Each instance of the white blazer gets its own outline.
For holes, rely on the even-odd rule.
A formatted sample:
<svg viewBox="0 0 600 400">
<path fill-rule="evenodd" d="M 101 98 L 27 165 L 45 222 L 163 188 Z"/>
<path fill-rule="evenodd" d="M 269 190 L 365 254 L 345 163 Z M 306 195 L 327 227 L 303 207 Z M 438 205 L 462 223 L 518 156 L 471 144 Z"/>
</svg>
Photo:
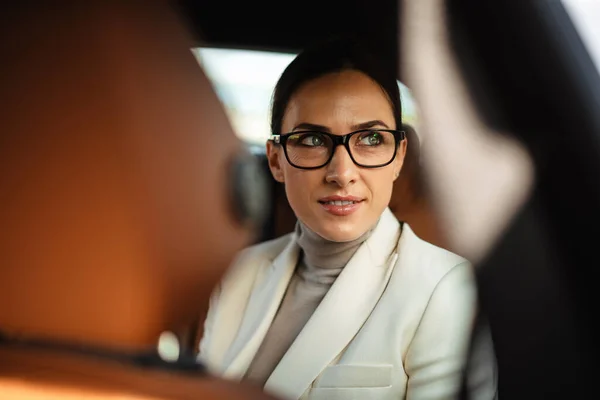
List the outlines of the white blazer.
<svg viewBox="0 0 600 400">
<path fill-rule="evenodd" d="M 454 399 L 460 388 L 476 306 L 476 290 L 470 264 L 463 258 L 419 239 L 405 223 L 403 228 L 387 208 L 372 234 L 357 250 L 265 384 L 264 390 L 285 399 L 361 399 Z M 277 310 L 298 261 L 299 247 L 293 232 L 283 237 L 251 247 L 241 253 L 212 297 L 200 347 L 200 358 L 213 373 L 233 379 L 241 379 L 257 351 Z"/>
</svg>

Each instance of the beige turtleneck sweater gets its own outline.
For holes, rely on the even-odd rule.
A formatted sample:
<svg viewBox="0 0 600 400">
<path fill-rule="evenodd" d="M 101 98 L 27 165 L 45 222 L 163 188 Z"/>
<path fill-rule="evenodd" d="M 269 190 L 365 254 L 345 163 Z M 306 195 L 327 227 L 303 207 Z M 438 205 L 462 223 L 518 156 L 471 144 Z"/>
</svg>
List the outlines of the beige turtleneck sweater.
<svg viewBox="0 0 600 400">
<path fill-rule="evenodd" d="M 372 231 L 367 232 L 357 239 L 349 242 L 334 242 L 324 239 L 300 222 L 297 222 L 296 229 L 297 241 L 302 251 L 294 274 L 291 279 L 281 304 L 263 341 L 245 375 L 245 379 L 257 384 L 264 385 L 273 371 L 312 315 L 345 266 L 360 246 L 370 235 Z"/>
</svg>

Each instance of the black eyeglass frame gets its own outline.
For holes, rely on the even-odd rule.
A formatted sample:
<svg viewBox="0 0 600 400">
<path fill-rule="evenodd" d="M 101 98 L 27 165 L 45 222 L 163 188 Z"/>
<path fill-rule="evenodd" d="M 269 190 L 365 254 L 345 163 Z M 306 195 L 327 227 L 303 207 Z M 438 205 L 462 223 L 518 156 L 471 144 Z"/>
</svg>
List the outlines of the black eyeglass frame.
<svg viewBox="0 0 600 400">
<path fill-rule="evenodd" d="M 320 169 L 330 163 L 335 153 L 337 146 L 342 145 L 344 146 L 354 164 L 363 168 L 380 168 L 388 165 L 392 163 L 396 157 L 399 144 L 407 137 L 405 131 L 385 129 L 362 129 L 343 135 L 335 135 L 331 133 L 311 130 L 297 131 L 284 134 L 275 134 L 270 136 L 269 140 L 277 144 L 282 145 L 287 161 L 294 167 L 300 169 L 309 170 Z M 286 142 L 291 135 L 306 134 L 310 133 L 320 134 L 327 136 L 332 140 L 333 146 L 329 158 L 321 165 L 313 167 L 305 167 L 299 166 L 293 163 L 288 156 Z M 357 134 L 366 132 L 388 132 L 394 135 L 395 142 L 394 153 L 389 161 L 385 163 L 377 165 L 365 165 L 357 162 L 352 154 L 349 145 L 351 137 Z"/>
</svg>

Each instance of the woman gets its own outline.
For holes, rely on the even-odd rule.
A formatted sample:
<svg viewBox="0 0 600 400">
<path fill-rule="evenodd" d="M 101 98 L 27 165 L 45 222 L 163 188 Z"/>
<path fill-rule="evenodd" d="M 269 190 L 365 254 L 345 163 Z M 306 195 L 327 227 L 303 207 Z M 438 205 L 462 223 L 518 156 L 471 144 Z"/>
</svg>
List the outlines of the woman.
<svg viewBox="0 0 600 400">
<path fill-rule="evenodd" d="M 400 100 L 395 76 L 352 40 L 339 39 L 302 52 L 283 73 L 274 91 L 271 126 L 273 134 L 266 147 L 273 178 L 285 184 L 287 198 L 299 221 L 294 233 L 246 249 L 238 258 L 212 298 L 199 354 L 210 368 L 228 378 L 249 380 L 286 399 L 448 399 L 458 393 L 475 309 L 475 289 L 468 261 L 419 239 L 406 224 L 400 224 L 388 208 L 393 186 L 403 165 L 406 148 L 405 134 L 396 129 L 402 125 Z"/>
</svg>

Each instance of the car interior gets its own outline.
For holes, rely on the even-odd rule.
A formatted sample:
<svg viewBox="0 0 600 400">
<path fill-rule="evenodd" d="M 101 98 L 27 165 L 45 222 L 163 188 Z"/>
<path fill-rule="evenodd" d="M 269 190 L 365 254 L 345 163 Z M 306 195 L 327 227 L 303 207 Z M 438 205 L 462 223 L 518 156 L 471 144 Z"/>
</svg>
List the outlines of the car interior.
<svg viewBox="0 0 600 400">
<path fill-rule="evenodd" d="M 511 399 L 589 398 L 595 386 L 598 328 L 594 328 L 596 280 L 592 276 L 600 225 L 600 61 L 574 11 L 577 1 L 380 0 L 283 2 L 271 0 L 236 2 L 174 0 L 154 7 L 155 2 L 135 2 L 109 12 L 98 1 L 87 7 L 69 1 L 55 5 L 34 1 L 15 7 L 8 2 L 0 7 L 3 57 L 1 167 L 1 264 L 8 267 L 0 275 L 0 335 L 12 326 L 49 337 L 66 337 L 75 343 L 136 343 L 187 318 L 191 321 L 178 336 L 177 364 L 195 358 L 209 294 L 232 253 L 248 244 L 265 241 L 293 231 L 297 220 L 287 201 L 284 186 L 272 180 L 263 145 L 268 135 L 269 88 L 294 55 L 307 45 L 335 34 L 353 33 L 365 38 L 386 61 L 416 105 L 403 127 L 409 142 L 408 155 L 389 208 L 423 239 L 474 260 L 481 311 L 473 333 L 470 363 L 475 366 L 477 357 L 496 357 L 499 397 Z M 266 398 L 260 393 L 180 372 L 141 374 L 135 368 L 109 371 L 101 365 L 63 358 L 64 372 L 52 373 L 55 358 L 28 354 L 25 361 L 4 348 L 0 353 L 0 398 L 72 398 L 161 398 Z M 237 57 L 272 56 L 274 67 L 261 85 L 249 86 L 247 96 L 257 96 L 259 107 L 248 111 L 240 108 L 236 86 L 226 86 L 236 71 L 215 63 L 219 55 L 240 69 Z M 225 138 L 226 150 L 197 146 L 194 137 L 175 134 L 196 114 Z M 240 153 L 240 142 L 262 172 L 234 180 L 234 188 L 223 188 L 217 180 L 230 181 L 229 162 Z M 477 399 L 478 372 L 466 368 L 462 399 Z M 139 306 L 137 321 L 106 314 L 124 301 Z M 195 54 L 199 78 L 189 63 L 179 67 L 190 73 L 173 80 L 182 49 Z M 195 181 L 218 188 L 209 197 L 190 188 Z M 46 98 L 53 85 L 64 85 L 64 98 Z M 78 105 L 94 100 L 96 112 L 84 115 Z M 83 274 L 82 265 L 104 271 L 91 279 Z M 134 279 L 148 285 L 136 292 L 128 292 Z M 201 280 L 192 268 L 199 263 L 207 267 Z M 246 193 L 255 193 L 259 204 L 244 203 Z M 87 142 L 77 134 L 82 129 L 94 131 Z M 202 221 L 206 230 L 197 231 L 188 220 Z M 172 262 L 187 267 L 176 273 L 168 270 Z M 165 172 L 152 167 L 158 162 L 171 166 Z M 492 355 L 479 347 L 484 341 L 494 349 Z M 198 237 L 208 238 L 206 246 L 195 245 Z M 150 139 L 141 133 L 158 127 Z M 209 167 L 217 172 L 210 179 L 204 172 Z M 133 114 L 130 121 L 120 119 L 125 111 Z M 176 100 L 184 92 L 190 104 Z M 175 205 L 165 193 L 182 200 Z M 251 173 L 244 163 L 238 171 Z M 121 71 L 118 77 L 105 71 Z"/>
</svg>

